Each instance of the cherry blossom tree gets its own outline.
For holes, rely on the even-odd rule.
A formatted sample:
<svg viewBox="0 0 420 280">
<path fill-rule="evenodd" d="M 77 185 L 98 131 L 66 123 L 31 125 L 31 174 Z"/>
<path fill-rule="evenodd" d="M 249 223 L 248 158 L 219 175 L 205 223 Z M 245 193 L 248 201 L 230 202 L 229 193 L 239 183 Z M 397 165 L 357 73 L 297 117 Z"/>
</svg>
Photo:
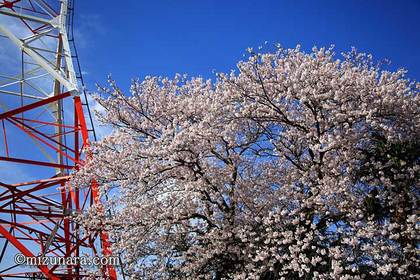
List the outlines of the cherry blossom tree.
<svg viewBox="0 0 420 280">
<path fill-rule="evenodd" d="M 371 56 L 353 51 L 338 56 L 333 49 L 315 48 L 309 54 L 299 48 L 285 49 L 278 47 L 273 53 L 254 53 L 251 49 L 248 59 L 238 63 L 237 70 L 227 74 L 218 74 L 215 81 L 177 76 L 173 79 L 150 77 L 132 82 L 130 94 L 123 93 L 113 80 L 95 99 L 106 109 L 99 115 L 100 122 L 113 127 L 113 133 L 92 146 L 92 158 L 73 178 L 79 184 L 85 184 L 94 179 L 100 183 L 103 203 L 78 218 L 87 230 L 107 230 L 114 242 L 113 251 L 122 255 L 124 271 L 133 279 L 419 279 L 419 236 L 420 222 L 418 212 L 420 168 L 420 86 L 406 77 L 406 70 L 388 71 L 383 65 L 375 63 Z"/>
</svg>

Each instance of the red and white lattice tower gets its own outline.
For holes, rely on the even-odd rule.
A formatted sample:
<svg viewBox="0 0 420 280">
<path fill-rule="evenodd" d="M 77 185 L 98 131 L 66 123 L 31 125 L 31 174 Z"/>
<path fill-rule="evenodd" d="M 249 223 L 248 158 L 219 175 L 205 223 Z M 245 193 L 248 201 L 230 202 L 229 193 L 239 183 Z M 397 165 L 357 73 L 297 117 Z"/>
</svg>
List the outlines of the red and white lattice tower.
<svg viewBox="0 0 420 280">
<path fill-rule="evenodd" d="M 79 213 L 98 202 L 97 187 L 94 181 L 91 186 L 64 187 L 69 179 L 69 175 L 76 170 L 86 157 L 82 153 L 95 136 L 76 50 L 73 39 L 73 0 L 22 0 L 4 1 L 0 0 L 0 200 L 0 279 L 82 279 L 90 268 L 79 265 L 50 265 L 24 266 L 15 264 L 14 255 L 21 254 L 27 256 L 77 257 L 86 254 L 93 256 L 110 255 L 107 235 L 103 232 L 86 236 L 70 217 L 75 213 Z M 96 268 L 107 279 L 116 279 L 115 269 L 109 265 Z"/>
</svg>

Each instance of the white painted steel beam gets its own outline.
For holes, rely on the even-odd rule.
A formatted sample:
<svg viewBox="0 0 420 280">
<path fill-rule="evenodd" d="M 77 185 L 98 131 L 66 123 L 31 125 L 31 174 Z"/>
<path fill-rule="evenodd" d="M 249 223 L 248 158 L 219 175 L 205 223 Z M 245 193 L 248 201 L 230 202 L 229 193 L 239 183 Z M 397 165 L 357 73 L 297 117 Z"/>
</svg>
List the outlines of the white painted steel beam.
<svg viewBox="0 0 420 280">
<path fill-rule="evenodd" d="M 36 24 L 44 24 L 48 30 L 33 34 L 24 38 L 19 38 L 18 34 L 14 33 L 14 30 L 10 28 L 4 23 L 0 23 L 0 33 L 6 37 L 16 46 L 32 59 L 34 63 L 38 65 L 68 90 L 74 94 L 79 94 L 78 82 L 74 68 L 66 27 L 68 4 L 68 0 L 60 0 L 60 10 L 58 16 L 51 8 L 42 1 L 35 1 L 33 2 L 45 11 L 48 18 L 33 15 L 22 11 L 18 13 L 9 9 L 0 8 L 0 16 L 2 15 L 16 18 Z M 64 61 L 63 70 L 59 69 L 53 65 L 45 58 L 41 52 L 50 53 L 55 53 L 57 49 L 39 48 L 39 44 L 43 44 L 42 38 L 50 34 L 54 36 L 59 36 L 62 43 L 62 56 Z M 28 60 L 26 64 L 32 64 Z"/>
<path fill-rule="evenodd" d="M 0 24 L 0 32 L 9 38 L 14 44 L 28 55 L 46 71 L 52 76 L 56 79 L 70 91 L 77 92 L 77 84 L 75 84 L 65 78 L 60 71 L 58 71 L 52 67 L 45 59 L 29 47 L 26 45 L 7 28 L 2 24 Z"/>
</svg>

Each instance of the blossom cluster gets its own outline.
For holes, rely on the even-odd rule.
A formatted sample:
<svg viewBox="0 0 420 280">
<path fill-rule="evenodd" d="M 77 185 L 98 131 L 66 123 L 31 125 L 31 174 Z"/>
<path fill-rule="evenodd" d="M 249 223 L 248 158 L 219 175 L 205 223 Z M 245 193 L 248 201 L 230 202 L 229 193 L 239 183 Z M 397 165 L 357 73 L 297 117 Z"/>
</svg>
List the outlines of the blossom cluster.
<svg viewBox="0 0 420 280">
<path fill-rule="evenodd" d="M 80 186 L 93 179 L 100 183 L 102 196 L 106 197 L 99 210 L 93 208 L 79 219 L 87 230 L 107 230 L 113 242 L 113 250 L 122 256 L 124 272 L 133 279 L 420 279 L 419 237 L 420 223 L 418 210 L 420 169 L 420 108 L 419 85 L 407 78 L 405 70 L 389 71 L 383 65 L 375 64 L 371 56 L 352 51 L 338 58 L 333 49 L 315 48 L 309 53 L 298 48 L 286 49 L 279 47 L 272 53 L 250 53 L 248 60 L 239 62 L 237 71 L 218 74 L 215 81 L 177 75 L 174 79 L 151 77 L 133 81 L 130 95 L 125 95 L 113 80 L 95 99 L 106 109 L 99 115 L 100 122 L 113 127 L 113 133 L 92 145 L 92 159 L 72 179 Z"/>
</svg>

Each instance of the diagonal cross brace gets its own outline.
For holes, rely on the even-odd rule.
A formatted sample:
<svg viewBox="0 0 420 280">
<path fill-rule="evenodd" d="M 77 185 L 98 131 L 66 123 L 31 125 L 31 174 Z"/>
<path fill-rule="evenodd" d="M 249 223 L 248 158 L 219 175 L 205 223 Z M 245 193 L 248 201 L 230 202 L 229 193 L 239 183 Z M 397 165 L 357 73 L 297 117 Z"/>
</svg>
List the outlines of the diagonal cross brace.
<svg viewBox="0 0 420 280">
<path fill-rule="evenodd" d="M 77 91 L 77 85 L 68 80 L 57 70 L 52 67 L 49 63 L 45 61 L 45 59 L 29 47 L 21 40 L 17 37 L 7 28 L 2 24 L 0 24 L 0 33 L 3 33 L 7 37 L 18 47 L 28 55 L 46 71 L 63 85 L 68 89 L 66 90 L 76 93 Z"/>
<path fill-rule="evenodd" d="M 47 98 L 24 106 L 2 113 L 0 113 L 0 120 L 2 120 L 15 115 L 35 108 L 40 107 L 45 105 L 65 98 L 70 96 L 71 94 L 70 92 L 67 92 Z"/>
<path fill-rule="evenodd" d="M 21 242 L 1 225 L 0 226 L 0 234 L 2 235 L 11 243 L 24 255 L 27 257 L 35 257 Z M 44 265 L 39 265 L 38 268 L 49 278 L 47 279 L 55 280 L 59 280 L 59 278 L 51 273 L 48 267 Z"/>
</svg>

